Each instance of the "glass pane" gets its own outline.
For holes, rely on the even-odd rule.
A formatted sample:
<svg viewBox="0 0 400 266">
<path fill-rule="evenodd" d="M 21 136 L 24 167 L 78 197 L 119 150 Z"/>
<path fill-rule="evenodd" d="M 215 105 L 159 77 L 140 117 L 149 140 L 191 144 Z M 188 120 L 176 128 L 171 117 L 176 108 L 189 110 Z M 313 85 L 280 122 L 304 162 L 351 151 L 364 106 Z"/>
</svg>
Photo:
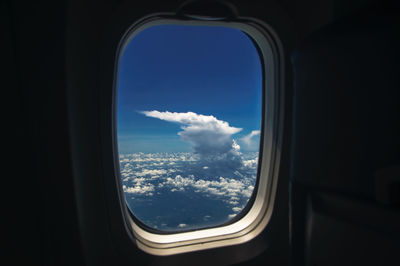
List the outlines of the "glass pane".
<svg viewBox="0 0 400 266">
<path fill-rule="evenodd" d="M 243 32 L 234 28 L 214 26 L 158 25 L 147 28 L 136 35 L 128 42 L 120 58 L 117 88 L 117 134 L 121 176 L 127 205 L 135 217 L 149 227 L 167 232 L 191 230 L 221 225 L 236 216 L 246 205 L 253 192 L 256 180 L 259 149 L 262 100 L 262 66 L 258 52 L 251 39 Z"/>
</svg>

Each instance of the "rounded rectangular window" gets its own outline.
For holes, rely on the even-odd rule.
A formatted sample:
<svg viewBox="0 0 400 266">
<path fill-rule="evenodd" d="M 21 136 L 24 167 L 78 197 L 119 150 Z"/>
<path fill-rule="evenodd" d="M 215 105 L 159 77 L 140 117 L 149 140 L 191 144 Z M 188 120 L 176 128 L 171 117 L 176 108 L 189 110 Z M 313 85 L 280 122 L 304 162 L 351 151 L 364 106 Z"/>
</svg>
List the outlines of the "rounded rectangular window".
<svg viewBox="0 0 400 266">
<path fill-rule="evenodd" d="M 130 224 L 139 241 L 152 249 L 183 245 L 206 239 L 235 234 L 239 237 L 249 225 L 259 223 L 269 204 L 272 192 L 271 159 L 275 153 L 274 130 L 276 102 L 274 72 L 276 68 L 272 48 L 265 32 L 248 23 L 185 21 L 170 19 L 153 19 L 130 29 L 123 40 L 119 51 L 115 91 L 115 131 L 120 182 L 129 215 Z"/>
<path fill-rule="evenodd" d="M 117 118 L 118 148 L 120 156 L 120 168 L 127 205 L 134 216 L 146 226 L 166 232 L 197 229 L 216 226 L 226 223 L 243 210 L 251 196 L 256 182 L 261 121 L 262 93 L 262 67 L 258 52 L 251 39 L 239 29 L 219 26 L 196 26 L 165 24 L 146 28 L 129 40 L 121 57 L 118 80 Z"/>
</svg>

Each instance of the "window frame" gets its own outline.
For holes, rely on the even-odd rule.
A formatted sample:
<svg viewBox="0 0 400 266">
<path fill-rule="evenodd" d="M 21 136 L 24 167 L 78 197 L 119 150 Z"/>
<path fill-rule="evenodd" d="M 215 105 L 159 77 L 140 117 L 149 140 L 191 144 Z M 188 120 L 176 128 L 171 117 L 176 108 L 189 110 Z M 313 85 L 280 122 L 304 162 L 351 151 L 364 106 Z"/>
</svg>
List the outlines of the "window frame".
<svg viewBox="0 0 400 266">
<path fill-rule="evenodd" d="M 224 20 L 210 21 L 178 18 L 171 14 L 154 14 L 140 20 L 127 29 L 119 43 L 115 58 L 112 107 L 112 114 L 114 173 L 116 180 L 119 198 L 126 227 L 130 237 L 142 251 L 155 255 L 170 255 L 244 243 L 254 238 L 264 230 L 268 223 L 272 214 L 277 184 L 282 136 L 283 111 L 283 78 L 282 74 L 283 64 L 283 56 L 280 42 L 273 30 L 267 25 L 257 20 L 245 18 L 238 18 L 228 21 Z M 141 31 L 153 26 L 163 24 L 216 26 L 229 27 L 241 30 L 248 35 L 258 49 L 263 69 L 263 94 L 261 133 L 259 156 L 259 164 L 255 189 L 255 197 L 252 205 L 244 216 L 232 223 L 215 227 L 186 232 L 157 234 L 153 232 L 147 231 L 134 221 L 126 204 L 120 174 L 119 154 L 117 142 L 116 111 L 118 72 L 119 63 L 126 45 Z M 269 62 L 272 67 L 266 67 L 264 62 Z"/>
</svg>

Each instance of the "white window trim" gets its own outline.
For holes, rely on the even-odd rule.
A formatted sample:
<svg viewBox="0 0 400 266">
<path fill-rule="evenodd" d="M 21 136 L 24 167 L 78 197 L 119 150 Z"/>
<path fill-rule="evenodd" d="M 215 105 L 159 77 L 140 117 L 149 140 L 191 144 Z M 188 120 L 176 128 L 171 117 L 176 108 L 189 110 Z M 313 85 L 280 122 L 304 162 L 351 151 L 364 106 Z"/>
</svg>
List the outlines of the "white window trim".
<svg viewBox="0 0 400 266">
<path fill-rule="evenodd" d="M 242 218 L 232 224 L 211 228 L 193 231 L 167 234 L 158 234 L 147 231 L 135 223 L 128 212 L 127 206 L 121 206 L 127 223 L 127 231 L 139 248 L 148 253 L 155 255 L 169 255 L 232 245 L 248 242 L 262 232 L 267 225 L 272 214 L 277 184 L 281 147 L 283 110 L 282 106 L 283 92 L 283 80 L 281 71 L 283 67 L 282 53 L 278 38 L 269 27 L 258 21 L 242 18 L 243 22 L 212 21 L 182 20 L 171 18 L 169 14 L 160 14 L 148 17 L 137 23 L 127 30 L 117 51 L 115 77 L 117 77 L 119 62 L 126 46 L 138 33 L 152 26 L 169 24 L 180 25 L 222 26 L 238 29 L 248 34 L 258 45 L 262 62 L 268 62 L 268 66 L 264 64 L 263 83 L 264 94 L 263 135 L 263 146 L 259 179 L 255 199 L 251 208 Z M 125 203 L 125 199 L 120 176 L 120 169 L 118 157 L 117 145 L 114 144 L 116 177 L 119 185 L 119 194 Z M 117 79 L 114 83 L 114 106 L 116 103 Z"/>
</svg>

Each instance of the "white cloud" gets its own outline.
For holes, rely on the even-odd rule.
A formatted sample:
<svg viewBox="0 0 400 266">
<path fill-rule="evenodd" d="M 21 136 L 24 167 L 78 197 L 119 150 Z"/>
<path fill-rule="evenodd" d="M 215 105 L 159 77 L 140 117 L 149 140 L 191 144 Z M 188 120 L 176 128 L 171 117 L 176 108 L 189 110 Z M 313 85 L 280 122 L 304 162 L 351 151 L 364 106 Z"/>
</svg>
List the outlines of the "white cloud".
<svg viewBox="0 0 400 266">
<path fill-rule="evenodd" d="M 183 131 L 178 132 L 178 134 L 183 140 L 192 144 L 195 152 L 203 157 L 207 157 L 211 155 L 219 155 L 229 153 L 232 151 L 237 151 L 241 148 L 236 142 L 231 139 L 231 135 L 235 134 L 241 131 L 243 129 L 230 126 L 228 122 L 220 120 L 211 115 L 204 115 L 191 112 L 182 113 L 165 111 L 166 112 L 160 112 L 156 110 L 151 111 L 142 111 L 141 113 L 149 117 L 157 118 L 166 121 L 180 124 Z"/>
<path fill-rule="evenodd" d="M 256 159 L 245 160 L 244 159 L 243 164 L 245 167 L 252 168 L 256 168 L 258 163 L 258 158 L 254 158 Z"/>
<path fill-rule="evenodd" d="M 240 150 L 240 146 L 241 145 L 237 144 L 236 140 L 233 140 L 232 145 L 232 149 L 238 151 Z"/>
<path fill-rule="evenodd" d="M 231 209 L 235 212 L 239 212 L 243 209 L 239 207 L 238 207 L 234 207 Z"/>
<path fill-rule="evenodd" d="M 157 169 L 152 170 L 150 169 L 142 169 L 142 171 L 140 172 L 136 172 L 132 175 L 139 176 L 144 176 L 148 175 L 152 176 L 156 176 L 164 174 L 168 173 L 167 172 L 166 170 L 162 169 L 157 170 Z"/>
<path fill-rule="evenodd" d="M 210 217 L 211 219 L 211 216 L 209 215 L 205 215 L 203 218 L 203 220 L 207 221 L 207 219 L 208 221 Z"/>
<path fill-rule="evenodd" d="M 171 191 L 183 190 L 183 188 L 188 187 L 192 187 L 196 193 L 207 193 L 216 196 L 222 196 L 227 197 L 226 200 L 227 203 L 234 205 L 238 204 L 239 197 L 243 197 L 249 198 L 253 191 L 254 187 L 246 184 L 247 180 L 239 180 L 221 177 L 219 177 L 219 180 L 211 180 L 197 179 L 192 175 L 187 177 L 183 177 L 180 175 L 176 175 L 175 178 L 168 177 L 163 184 L 168 185 L 173 187 Z"/>
<path fill-rule="evenodd" d="M 248 147 L 252 147 L 259 143 L 255 140 L 255 136 L 256 137 L 260 135 L 260 130 L 253 130 L 252 132 L 247 135 L 241 138 L 241 139 L 247 146 Z"/>
<path fill-rule="evenodd" d="M 137 185 L 130 187 L 129 187 L 125 185 L 124 184 L 123 189 L 125 193 L 134 194 L 147 194 L 150 196 L 154 195 L 151 192 L 155 191 L 154 190 L 154 185 L 150 184 L 137 184 Z"/>
<path fill-rule="evenodd" d="M 182 187 L 192 185 L 193 181 L 193 178 L 184 178 L 180 175 L 178 175 L 174 178 L 168 177 L 165 183 L 166 184 L 174 186 L 179 188 Z"/>
<path fill-rule="evenodd" d="M 180 228 L 182 228 L 188 226 L 186 224 L 182 223 L 177 226 Z"/>
<path fill-rule="evenodd" d="M 209 130 L 216 131 L 222 134 L 226 134 L 231 135 L 237 133 L 243 129 L 229 126 L 229 123 L 218 119 L 213 116 L 209 116 L 198 114 L 191 112 L 182 113 L 165 111 L 167 112 L 161 112 L 154 110 L 152 111 L 143 111 L 142 113 L 149 117 L 157 118 L 163 120 L 171 122 L 176 122 L 185 125 L 182 129 L 191 131 L 192 130 Z"/>
</svg>

